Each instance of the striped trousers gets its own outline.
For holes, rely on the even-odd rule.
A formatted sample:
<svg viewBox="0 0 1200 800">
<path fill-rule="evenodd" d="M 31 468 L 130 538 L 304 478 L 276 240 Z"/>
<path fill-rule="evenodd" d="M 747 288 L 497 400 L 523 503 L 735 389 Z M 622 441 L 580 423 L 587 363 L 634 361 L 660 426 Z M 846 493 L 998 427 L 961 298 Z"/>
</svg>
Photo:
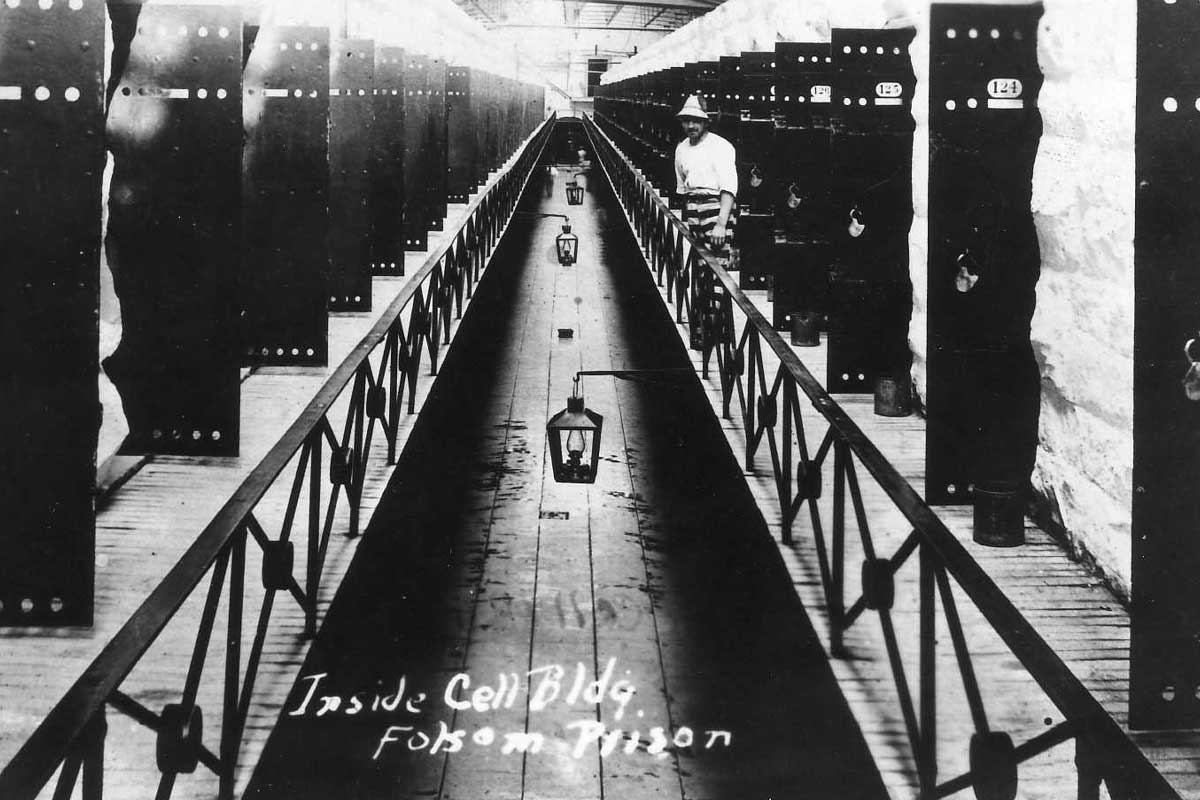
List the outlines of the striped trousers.
<svg viewBox="0 0 1200 800">
<path fill-rule="evenodd" d="M 737 204 L 735 200 L 726 225 L 727 237 L 723 246 L 719 248 L 713 248 L 708 242 L 708 235 L 716 225 L 720 208 L 720 194 L 696 192 L 685 195 L 683 220 L 690 232 L 702 246 L 720 257 L 724 257 L 727 264 L 731 243 L 735 232 L 738 213 Z"/>
</svg>

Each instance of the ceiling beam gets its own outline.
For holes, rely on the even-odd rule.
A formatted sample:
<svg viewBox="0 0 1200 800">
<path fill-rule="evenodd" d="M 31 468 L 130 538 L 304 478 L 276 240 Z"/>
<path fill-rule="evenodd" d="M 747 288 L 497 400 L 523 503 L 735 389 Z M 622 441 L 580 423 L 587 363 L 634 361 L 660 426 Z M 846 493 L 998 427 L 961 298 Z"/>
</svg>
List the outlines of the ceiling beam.
<svg viewBox="0 0 1200 800">
<path fill-rule="evenodd" d="M 666 9 L 660 9 L 652 15 L 646 22 L 644 26 L 646 29 L 652 23 L 665 13 Z"/>
<path fill-rule="evenodd" d="M 702 12 L 707 12 L 721 4 L 719 0 L 585 0 L 585 5 L 620 5 L 670 9 L 687 9 Z"/>
<path fill-rule="evenodd" d="M 544 29 L 570 31 L 575 30 L 587 30 L 624 32 L 628 31 L 637 32 L 649 32 L 654 33 L 658 32 L 669 33 L 673 32 L 677 28 L 663 27 L 650 28 L 631 26 L 622 26 L 612 27 L 601 25 L 567 25 L 569 26 L 550 24 L 522 23 L 503 23 L 487 27 L 492 30 L 505 29 Z"/>
<path fill-rule="evenodd" d="M 620 3 L 615 5 L 614 9 L 606 21 L 606 25 L 610 25 L 616 17 L 624 8 L 624 3 Z"/>
<path fill-rule="evenodd" d="M 543 78 L 546 85 L 564 98 L 570 99 L 573 97 L 569 93 L 550 80 Z"/>
<path fill-rule="evenodd" d="M 486 11 L 478 0 L 470 0 L 471 4 L 478 10 L 479 14 L 483 16 L 488 22 L 495 24 L 496 20 Z"/>
</svg>

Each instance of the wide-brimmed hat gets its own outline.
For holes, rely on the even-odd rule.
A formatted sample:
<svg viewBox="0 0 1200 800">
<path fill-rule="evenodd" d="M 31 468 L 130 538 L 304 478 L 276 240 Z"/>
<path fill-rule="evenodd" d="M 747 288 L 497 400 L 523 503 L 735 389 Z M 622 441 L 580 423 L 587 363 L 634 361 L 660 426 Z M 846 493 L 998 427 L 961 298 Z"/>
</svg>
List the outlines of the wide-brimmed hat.
<svg viewBox="0 0 1200 800">
<path fill-rule="evenodd" d="M 675 116 L 678 118 L 692 118 L 707 121 L 709 120 L 708 115 L 700 104 L 699 98 L 695 95 L 690 95 L 686 100 L 683 106 Z"/>
</svg>

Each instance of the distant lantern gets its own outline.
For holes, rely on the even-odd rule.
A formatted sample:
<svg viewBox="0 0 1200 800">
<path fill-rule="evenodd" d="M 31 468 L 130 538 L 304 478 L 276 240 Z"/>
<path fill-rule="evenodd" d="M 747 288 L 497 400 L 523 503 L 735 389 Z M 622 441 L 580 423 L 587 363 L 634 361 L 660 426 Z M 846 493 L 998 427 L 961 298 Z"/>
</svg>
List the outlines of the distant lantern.
<svg viewBox="0 0 1200 800">
<path fill-rule="evenodd" d="M 584 188 L 575 181 L 571 179 L 566 185 L 567 200 L 569 205 L 581 205 L 583 201 Z"/>
<path fill-rule="evenodd" d="M 572 233 L 570 223 L 562 225 L 562 233 L 556 237 L 556 246 L 559 263 L 564 266 L 569 266 L 576 263 L 578 251 L 578 237 Z"/>
<path fill-rule="evenodd" d="M 595 483 L 599 458 L 599 448 L 603 420 L 602 416 L 586 408 L 583 395 L 573 395 L 568 398 L 567 408 L 554 415 L 547 424 L 547 428 L 554 481 L 561 483 Z"/>
</svg>

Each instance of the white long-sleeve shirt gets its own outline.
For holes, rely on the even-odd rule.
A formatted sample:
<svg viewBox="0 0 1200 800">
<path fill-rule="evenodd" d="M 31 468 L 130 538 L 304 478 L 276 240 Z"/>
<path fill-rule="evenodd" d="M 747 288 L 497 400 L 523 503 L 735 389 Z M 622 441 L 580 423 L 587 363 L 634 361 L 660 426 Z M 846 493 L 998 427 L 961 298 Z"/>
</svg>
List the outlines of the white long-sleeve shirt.
<svg viewBox="0 0 1200 800">
<path fill-rule="evenodd" d="M 727 190 L 736 197 L 738 190 L 738 179 L 735 149 L 729 141 L 709 130 L 696 146 L 686 139 L 677 145 L 675 153 L 676 193 L 708 192 L 716 194 Z"/>
</svg>

